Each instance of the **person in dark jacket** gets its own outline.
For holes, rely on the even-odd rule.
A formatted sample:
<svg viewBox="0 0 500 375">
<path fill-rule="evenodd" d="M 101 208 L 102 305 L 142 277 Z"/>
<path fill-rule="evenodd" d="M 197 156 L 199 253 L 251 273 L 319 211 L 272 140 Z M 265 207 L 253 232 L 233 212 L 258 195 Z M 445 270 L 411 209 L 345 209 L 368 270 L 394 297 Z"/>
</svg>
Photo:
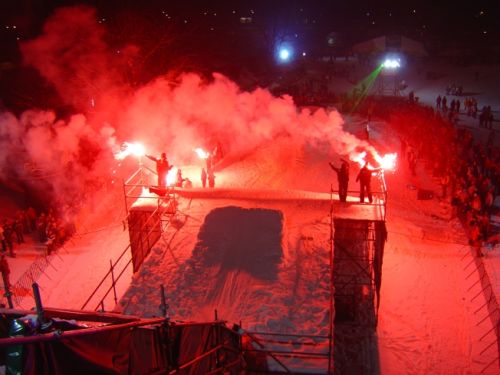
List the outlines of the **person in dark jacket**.
<svg viewBox="0 0 500 375">
<path fill-rule="evenodd" d="M 205 188 L 206 186 L 207 178 L 207 174 L 205 169 L 203 167 L 201 173 L 201 177 L 202 187 Z"/>
<path fill-rule="evenodd" d="M 214 188 L 215 186 L 215 175 L 213 171 L 214 170 L 209 170 L 208 173 L 208 184 L 210 188 Z"/>
<path fill-rule="evenodd" d="M 8 251 L 9 249 L 9 254 L 11 257 L 15 257 L 15 254 L 13 250 L 13 245 L 14 241 L 13 238 L 14 234 L 14 230 L 11 223 L 9 223 L 6 219 L 3 226 L 4 232 L 4 236 L 7 247 Z"/>
<path fill-rule="evenodd" d="M 175 186 L 181 188 L 183 187 L 183 184 L 186 179 L 182 177 L 182 171 L 180 168 L 177 170 Z"/>
<path fill-rule="evenodd" d="M 347 193 L 348 189 L 349 175 L 349 163 L 345 160 L 341 158 L 342 163 L 340 168 L 335 167 L 330 161 L 329 163 L 330 167 L 337 173 L 337 176 L 339 188 L 339 198 L 341 202 L 346 202 Z"/>
<path fill-rule="evenodd" d="M 364 203 L 365 192 L 366 193 L 369 203 L 372 203 L 371 180 L 372 173 L 380 169 L 369 169 L 366 162 L 359 172 L 355 182 L 360 182 L 360 203 Z"/>
<path fill-rule="evenodd" d="M 151 160 L 156 162 L 156 166 L 158 178 L 158 186 L 166 186 L 167 175 L 169 171 L 173 166 L 169 164 L 168 159 L 167 161 L 166 153 L 162 153 L 160 158 L 157 158 L 153 156 L 149 155 L 144 155 Z"/>
<path fill-rule="evenodd" d="M 5 290 L 10 290 L 10 270 L 6 257 L 4 253 L 2 253 L 0 257 L 0 272 L 2 276 Z"/>
</svg>

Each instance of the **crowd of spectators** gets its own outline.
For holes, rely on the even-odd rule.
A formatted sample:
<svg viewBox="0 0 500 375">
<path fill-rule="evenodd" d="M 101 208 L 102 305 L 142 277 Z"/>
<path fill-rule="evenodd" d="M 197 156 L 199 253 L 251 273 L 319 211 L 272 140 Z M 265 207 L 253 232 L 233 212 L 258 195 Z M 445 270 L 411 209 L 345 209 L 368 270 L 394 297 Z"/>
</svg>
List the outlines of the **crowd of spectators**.
<svg viewBox="0 0 500 375">
<path fill-rule="evenodd" d="M 500 189 L 500 154 L 498 148 L 494 147 L 491 137 L 484 143 L 475 140 L 470 130 L 463 128 L 457 127 L 455 122 L 451 121 L 445 110 L 406 103 L 402 103 L 398 109 L 392 112 L 393 122 L 397 127 L 400 134 L 403 156 L 408 161 L 410 169 L 414 175 L 415 164 L 413 166 L 411 154 L 415 154 L 419 164 L 425 163 L 441 186 L 440 198 L 449 201 L 453 208 L 453 215 L 459 218 L 469 234 L 469 242 L 476 250 L 477 256 L 482 256 L 482 246 L 492 233 L 490 221 L 492 213 L 494 200 Z"/>
<path fill-rule="evenodd" d="M 1 249 L 2 253 L 7 254 L 11 257 L 16 257 L 17 247 L 26 242 L 25 236 L 29 235 L 37 242 L 44 245 L 46 249 L 47 256 L 64 244 L 75 232 L 74 218 L 74 212 L 69 206 L 65 206 L 58 212 L 51 208 L 46 212 L 37 213 L 34 208 L 30 207 L 24 210 L 18 210 L 12 217 L 4 219 L 0 226 L 0 235 Z"/>
</svg>

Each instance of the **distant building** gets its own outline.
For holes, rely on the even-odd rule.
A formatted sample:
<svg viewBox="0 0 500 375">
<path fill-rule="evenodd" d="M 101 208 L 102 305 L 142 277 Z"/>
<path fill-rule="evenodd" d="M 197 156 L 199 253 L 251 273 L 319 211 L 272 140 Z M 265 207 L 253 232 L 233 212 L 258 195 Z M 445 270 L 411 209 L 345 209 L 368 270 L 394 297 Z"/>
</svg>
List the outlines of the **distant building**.
<svg viewBox="0 0 500 375">
<path fill-rule="evenodd" d="M 391 36 L 383 36 L 379 37 L 359 43 L 353 45 L 351 48 L 352 53 L 362 58 L 373 58 L 386 53 L 401 53 L 408 57 L 412 58 L 421 59 L 427 57 L 428 53 L 422 43 L 399 35 L 395 35 Z"/>
</svg>

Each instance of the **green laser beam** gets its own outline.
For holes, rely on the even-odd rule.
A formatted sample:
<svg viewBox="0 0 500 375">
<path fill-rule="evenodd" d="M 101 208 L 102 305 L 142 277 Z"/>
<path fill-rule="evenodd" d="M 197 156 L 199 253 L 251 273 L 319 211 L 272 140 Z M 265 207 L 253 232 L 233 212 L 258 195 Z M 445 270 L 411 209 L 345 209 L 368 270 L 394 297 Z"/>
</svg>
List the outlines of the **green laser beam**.
<svg viewBox="0 0 500 375">
<path fill-rule="evenodd" d="M 355 111 L 361 103 L 366 97 L 369 90 L 373 85 L 376 79 L 380 73 L 383 67 L 383 64 L 380 64 L 379 66 L 365 77 L 357 84 L 353 90 L 353 95 L 356 90 L 360 89 L 361 91 L 357 97 L 356 101 L 351 109 L 351 113 Z"/>
</svg>

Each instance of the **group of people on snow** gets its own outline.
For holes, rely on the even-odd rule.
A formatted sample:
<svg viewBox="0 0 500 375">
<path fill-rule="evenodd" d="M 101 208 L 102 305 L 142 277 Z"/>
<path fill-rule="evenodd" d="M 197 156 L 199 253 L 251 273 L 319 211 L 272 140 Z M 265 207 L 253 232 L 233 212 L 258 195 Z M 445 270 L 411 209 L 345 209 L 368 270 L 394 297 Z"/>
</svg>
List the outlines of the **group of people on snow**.
<svg viewBox="0 0 500 375">
<path fill-rule="evenodd" d="M 450 103 L 448 103 L 447 97 L 439 94 L 436 99 L 436 109 L 448 114 L 448 119 L 452 122 L 457 121 L 461 108 L 461 103 L 459 99 L 452 99 Z M 484 105 L 481 110 L 479 116 L 479 127 L 483 128 L 492 129 L 492 124 L 494 120 L 494 117 L 490 106 Z M 477 100 L 473 97 L 466 97 L 463 101 L 465 112 L 468 116 L 477 117 L 478 109 L 478 105 Z"/>
<path fill-rule="evenodd" d="M 415 106 L 411 108 L 399 107 L 397 116 L 393 117 L 393 124 L 398 130 L 402 139 L 400 157 L 410 159 L 409 149 L 413 155 L 417 156 L 413 158 L 419 162 L 423 161 L 429 166 L 434 177 L 441 187 L 441 194 L 440 199 L 451 202 L 452 217 L 456 217 L 462 222 L 468 233 L 471 244 L 476 250 L 478 256 L 482 255 L 482 246 L 490 237 L 492 233 L 490 220 L 493 208 L 494 200 L 500 189 L 500 154 L 499 149 L 494 147 L 493 137 L 489 137 L 487 141 L 483 143 L 475 141 L 470 130 L 457 127 L 439 110 L 435 110 L 431 107 Z"/>
<path fill-rule="evenodd" d="M 165 187 L 167 184 L 167 177 L 169 172 L 173 167 L 168 160 L 165 152 L 163 152 L 159 158 L 149 155 L 144 155 L 148 158 L 156 163 L 156 169 L 158 180 L 158 187 Z M 213 162 L 213 155 L 209 155 L 206 160 L 206 168 L 202 168 L 201 175 L 201 183 L 204 189 L 207 185 L 211 188 L 215 187 L 215 176 Z M 174 184 L 175 187 L 183 188 L 188 188 L 192 187 L 192 183 L 189 178 L 183 177 L 181 168 L 178 168 L 176 174 L 176 178 Z M 216 150 L 220 149 L 219 146 Z"/>
<path fill-rule="evenodd" d="M 62 217 L 69 217 L 71 209 L 67 206 L 62 208 L 63 214 L 58 216 L 53 209 L 37 214 L 35 210 L 31 207 L 24 210 L 18 210 L 14 217 L 10 218 L 6 218 L 0 226 L 0 240 L 1 250 L 3 254 L 8 254 L 11 258 L 16 256 L 15 250 L 16 244 L 19 245 L 26 242 L 25 235 L 29 235 L 33 234 L 37 242 L 47 245 L 46 252 L 49 254 L 60 246 L 75 233 L 76 229 L 73 221 Z"/>
</svg>

